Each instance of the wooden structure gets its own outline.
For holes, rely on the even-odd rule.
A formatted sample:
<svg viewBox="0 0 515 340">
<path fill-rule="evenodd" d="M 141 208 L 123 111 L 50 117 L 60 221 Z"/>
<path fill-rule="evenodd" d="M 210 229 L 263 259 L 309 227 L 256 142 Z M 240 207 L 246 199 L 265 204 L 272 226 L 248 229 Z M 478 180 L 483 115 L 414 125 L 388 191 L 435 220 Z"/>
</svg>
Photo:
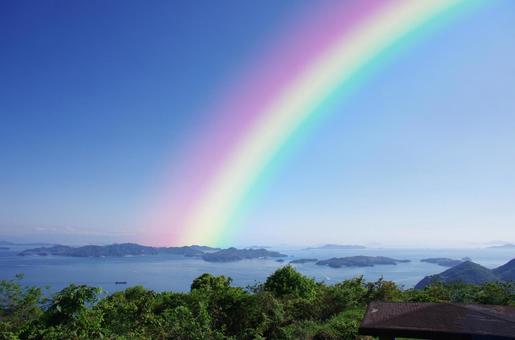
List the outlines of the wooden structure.
<svg viewBox="0 0 515 340">
<path fill-rule="evenodd" d="M 366 314 L 360 326 L 359 333 L 363 335 L 377 336 L 381 339 L 394 339 L 398 337 L 424 339 L 435 339 L 484 340 L 488 339 L 497 340 L 515 339 L 515 307 L 491 305 L 460 304 L 444 303 L 399 303 L 373 302 L 368 307 Z"/>
</svg>

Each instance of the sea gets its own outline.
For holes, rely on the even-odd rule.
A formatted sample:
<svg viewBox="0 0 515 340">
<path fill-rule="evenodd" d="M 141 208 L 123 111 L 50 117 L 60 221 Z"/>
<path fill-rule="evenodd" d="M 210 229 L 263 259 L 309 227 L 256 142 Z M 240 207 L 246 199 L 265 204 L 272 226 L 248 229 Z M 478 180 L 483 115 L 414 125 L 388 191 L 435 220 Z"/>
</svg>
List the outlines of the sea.
<svg viewBox="0 0 515 340">
<path fill-rule="evenodd" d="M 23 274 L 22 284 L 42 287 L 47 294 L 51 294 L 71 284 L 85 284 L 103 288 L 107 294 L 133 286 L 140 285 L 156 291 L 171 291 L 182 292 L 189 291 L 191 283 L 194 279 L 204 273 L 231 277 L 233 285 L 244 287 L 252 286 L 264 282 L 269 275 L 292 260 L 304 258 L 328 259 L 334 257 L 340 257 L 360 255 L 379 256 L 410 260 L 410 262 L 393 265 L 378 265 L 371 267 L 351 268 L 347 267 L 335 268 L 308 263 L 292 265 L 300 272 L 305 275 L 328 284 L 335 284 L 343 280 L 363 275 L 366 280 L 376 280 L 382 277 L 386 280 L 391 280 L 406 288 L 411 288 L 425 276 L 440 273 L 448 268 L 419 261 L 424 258 L 443 257 L 458 259 L 468 257 L 473 261 L 489 268 L 500 266 L 515 257 L 515 249 L 480 248 L 476 249 L 404 249 L 382 248 L 350 249 L 305 249 L 290 247 L 267 248 L 288 255 L 282 263 L 274 259 L 255 259 L 224 263 L 207 262 L 202 259 L 171 255 L 84 258 L 53 256 L 18 256 L 18 252 L 35 246 L 10 246 L 7 250 L 0 250 L 0 280 L 13 279 L 16 274 Z M 126 283 L 116 285 L 117 281 Z"/>
</svg>

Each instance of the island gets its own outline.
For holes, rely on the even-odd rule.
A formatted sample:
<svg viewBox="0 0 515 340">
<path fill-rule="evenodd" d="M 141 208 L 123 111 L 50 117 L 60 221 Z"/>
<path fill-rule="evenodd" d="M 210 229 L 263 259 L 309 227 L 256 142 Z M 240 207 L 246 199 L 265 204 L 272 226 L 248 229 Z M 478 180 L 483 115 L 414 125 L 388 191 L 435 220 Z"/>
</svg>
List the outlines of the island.
<svg viewBox="0 0 515 340">
<path fill-rule="evenodd" d="M 498 245 L 487 247 L 490 249 L 515 249 L 515 244 L 507 243 L 502 245 Z"/>
<path fill-rule="evenodd" d="M 348 267 L 370 267 L 376 265 L 397 265 L 397 263 L 401 263 L 410 262 L 410 260 L 401 260 L 380 256 L 349 256 L 351 257 L 333 258 L 326 260 L 319 261 L 315 264 L 320 265 L 326 265 L 333 268 Z"/>
<path fill-rule="evenodd" d="M 445 267 L 453 267 L 465 261 L 447 258 L 427 258 L 425 259 L 421 259 L 420 262 L 423 262 L 430 263 Z"/>
<path fill-rule="evenodd" d="M 0 246 L 51 246 L 55 244 L 47 243 L 40 242 L 38 243 L 17 243 L 8 241 L 0 240 Z"/>
<path fill-rule="evenodd" d="M 252 245 L 244 248 L 247 249 L 269 249 L 273 247 L 269 246 L 266 246 Z"/>
<path fill-rule="evenodd" d="M 316 262 L 319 260 L 315 258 L 304 258 L 302 259 L 296 259 L 289 262 L 292 264 L 302 264 L 312 262 Z"/>
<path fill-rule="evenodd" d="M 248 259 L 267 258 L 271 258 L 286 257 L 288 256 L 275 251 L 271 251 L 264 249 L 239 249 L 232 247 L 230 248 L 221 250 L 210 253 L 206 253 L 201 256 L 203 260 L 210 262 L 232 262 Z"/>
<path fill-rule="evenodd" d="M 501 266 L 493 269 L 489 269 L 471 261 L 466 261 L 441 273 L 424 277 L 415 287 L 415 289 L 422 289 L 434 282 L 451 283 L 483 284 L 489 282 L 499 281 L 504 282 L 510 282 L 515 280 L 515 259 L 513 259 Z"/>
<path fill-rule="evenodd" d="M 99 245 L 89 245 L 78 247 L 74 247 L 62 245 L 57 245 L 50 247 L 42 247 L 25 250 L 17 254 L 20 256 L 59 256 L 82 257 L 111 257 L 134 256 L 169 255 L 180 255 L 188 257 L 197 257 L 209 262 L 229 262 L 247 259 L 264 258 L 280 258 L 288 256 L 278 252 L 266 250 L 262 248 L 258 249 L 239 249 L 232 247 L 227 249 L 215 248 L 197 245 L 177 247 L 157 247 L 145 246 L 133 243 L 124 243 L 101 246 Z"/>
<path fill-rule="evenodd" d="M 133 243 L 124 243 L 122 244 L 115 244 L 102 246 L 96 245 L 90 245 L 75 247 L 61 245 L 57 245 L 49 247 L 42 247 L 25 250 L 19 253 L 20 256 L 46 256 L 50 255 L 57 256 L 84 257 L 111 257 L 134 256 L 166 254 L 175 255 L 181 255 L 191 257 L 199 257 L 204 254 L 220 250 L 219 248 L 214 248 L 196 245 L 179 247 L 155 247 L 145 246 Z"/>
<path fill-rule="evenodd" d="M 10 248 L 9 247 L 1 246 L 0 245 L 0 250 L 9 250 Z"/>
<path fill-rule="evenodd" d="M 366 249 L 366 247 L 361 245 L 347 245 L 331 244 L 327 244 L 322 246 L 316 247 L 312 247 L 306 248 L 303 250 L 349 250 Z"/>
</svg>

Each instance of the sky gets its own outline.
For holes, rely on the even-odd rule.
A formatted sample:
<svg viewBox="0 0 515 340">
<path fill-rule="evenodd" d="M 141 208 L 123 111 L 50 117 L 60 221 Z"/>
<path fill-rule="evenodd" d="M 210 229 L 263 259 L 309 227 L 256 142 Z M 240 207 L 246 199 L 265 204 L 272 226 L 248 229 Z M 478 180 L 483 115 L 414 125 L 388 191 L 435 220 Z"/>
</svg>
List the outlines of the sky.
<svg viewBox="0 0 515 340">
<path fill-rule="evenodd" d="M 135 1 L 2 1 L 0 10 L 0 239 L 22 242 L 44 241 L 75 244 L 141 241 L 149 230 L 144 217 L 153 205 L 170 168 L 182 163 L 181 147 L 210 115 L 204 108 L 273 37 L 299 12 L 310 6 L 308 1 Z M 462 14 L 393 55 L 293 144 L 237 221 L 238 226 L 231 241 L 233 245 L 352 243 L 412 246 L 477 245 L 494 240 L 515 242 L 515 33 L 515 3 L 509 0 L 496 0 Z"/>
</svg>

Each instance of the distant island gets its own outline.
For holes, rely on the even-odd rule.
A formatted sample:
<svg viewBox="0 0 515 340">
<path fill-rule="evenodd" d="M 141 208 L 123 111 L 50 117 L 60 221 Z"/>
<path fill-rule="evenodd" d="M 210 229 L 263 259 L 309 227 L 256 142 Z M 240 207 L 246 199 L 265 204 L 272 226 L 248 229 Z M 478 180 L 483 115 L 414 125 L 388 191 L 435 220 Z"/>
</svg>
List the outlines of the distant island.
<svg viewBox="0 0 515 340">
<path fill-rule="evenodd" d="M 0 245 L 0 250 L 9 250 L 10 248 L 9 247 L 1 246 Z"/>
<path fill-rule="evenodd" d="M 466 261 L 441 273 L 424 277 L 415 287 L 417 289 L 422 289 L 434 282 L 450 283 L 457 282 L 472 284 L 483 284 L 489 282 L 502 281 L 507 282 L 515 280 L 515 259 L 512 260 L 501 266 L 491 270 L 476 263 L 470 261 Z"/>
<path fill-rule="evenodd" d="M 97 245 L 90 245 L 78 247 L 59 245 L 48 247 L 42 247 L 25 250 L 19 253 L 20 256 L 50 256 L 91 257 L 111 257 L 134 256 L 161 255 L 159 254 L 180 255 L 188 257 L 198 257 L 209 262 L 226 262 L 239 261 L 245 259 L 286 257 L 286 255 L 274 251 L 270 251 L 263 249 L 241 249 L 233 248 L 223 249 L 197 245 L 178 247 L 155 247 L 145 246 L 133 243 L 124 243 L 101 246 Z"/>
<path fill-rule="evenodd" d="M 89 245 L 78 247 L 74 247 L 61 245 L 57 245 L 49 247 L 42 247 L 24 250 L 17 255 L 23 256 L 46 256 L 50 255 L 57 256 L 86 257 L 113 257 L 130 256 L 153 255 L 163 254 L 180 255 L 192 257 L 199 256 L 199 257 L 207 252 L 213 252 L 221 249 L 197 245 L 178 247 L 155 247 L 145 246 L 133 243 L 125 243 L 121 244 L 115 244 L 102 246 L 96 245 Z"/>
<path fill-rule="evenodd" d="M 490 249 L 515 249 L 515 244 L 507 243 L 506 244 L 493 246 L 487 247 Z"/>
<path fill-rule="evenodd" d="M 319 261 L 315 264 L 320 265 L 326 265 L 333 268 L 339 268 L 344 266 L 349 267 L 370 267 L 376 265 L 397 265 L 397 263 L 401 263 L 410 262 L 410 260 L 401 260 L 380 256 L 350 256 L 352 257 L 333 258 L 326 260 Z"/>
<path fill-rule="evenodd" d="M 246 246 L 245 249 L 269 249 L 273 247 L 269 246 L 257 245 L 252 245 L 250 246 Z"/>
<path fill-rule="evenodd" d="M 277 252 L 264 249 L 239 249 L 232 247 L 231 248 L 219 250 L 211 253 L 206 253 L 201 256 L 203 260 L 210 262 L 232 262 L 247 259 L 266 258 L 270 258 L 287 257 L 287 255 Z"/>
<path fill-rule="evenodd" d="M 0 246 L 51 246 L 55 245 L 51 243 L 38 242 L 32 243 L 18 243 L 0 240 Z"/>
<path fill-rule="evenodd" d="M 327 244 L 322 246 L 316 247 L 311 247 L 303 249 L 305 250 L 326 249 L 329 250 L 340 250 L 359 249 L 366 249 L 366 247 L 361 245 L 347 245 L 331 244 Z"/>
<path fill-rule="evenodd" d="M 312 262 L 316 262 L 319 260 L 315 258 L 304 258 L 302 259 L 298 259 L 290 261 L 291 264 L 302 264 Z"/>
<path fill-rule="evenodd" d="M 436 264 L 445 267 L 453 267 L 464 262 L 464 260 L 459 260 L 447 258 L 428 258 L 426 259 L 421 259 L 420 262 L 423 262 Z"/>
</svg>

